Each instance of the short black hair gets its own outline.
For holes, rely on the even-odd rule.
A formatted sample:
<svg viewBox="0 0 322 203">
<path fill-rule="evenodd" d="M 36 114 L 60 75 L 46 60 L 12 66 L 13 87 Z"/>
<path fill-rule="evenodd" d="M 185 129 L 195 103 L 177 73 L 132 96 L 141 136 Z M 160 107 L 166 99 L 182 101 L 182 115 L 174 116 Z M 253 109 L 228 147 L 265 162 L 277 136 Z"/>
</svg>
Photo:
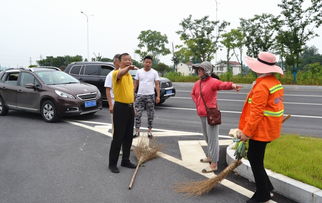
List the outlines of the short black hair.
<svg viewBox="0 0 322 203">
<path fill-rule="evenodd" d="M 121 62 L 122 57 L 125 56 L 129 56 L 129 54 L 127 53 L 123 53 L 119 55 L 119 59 Z"/>
<path fill-rule="evenodd" d="M 146 59 L 150 59 L 152 62 L 153 60 L 152 56 L 148 55 L 144 57 L 143 60 L 144 62 Z"/>
<path fill-rule="evenodd" d="M 113 57 L 113 61 L 116 61 L 114 60 L 119 59 L 120 55 L 121 54 L 117 54 Z"/>
</svg>

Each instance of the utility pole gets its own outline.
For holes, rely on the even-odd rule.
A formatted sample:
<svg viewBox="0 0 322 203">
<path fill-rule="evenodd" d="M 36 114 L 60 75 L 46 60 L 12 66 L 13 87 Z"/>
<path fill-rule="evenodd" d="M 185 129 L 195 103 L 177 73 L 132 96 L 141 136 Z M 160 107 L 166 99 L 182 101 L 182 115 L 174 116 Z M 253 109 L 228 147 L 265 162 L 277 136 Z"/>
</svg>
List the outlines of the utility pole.
<svg viewBox="0 0 322 203">
<path fill-rule="evenodd" d="M 85 12 L 81 11 L 81 12 L 86 18 L 87 32 L 87 61 L 90 61 L 91 60 L 89 56 L 89 20 L 88 16 Z"/>
<path fill-rule="evenodd" d="M 219 22 L 217 22 L 218 20 L 218 2 L 219 1 L 215 0 L 216 7 L 216 11 L 215 20 L 217 23 L 215 33 L 216 33 L 216 37 L 218 37 L 219 29 Z M 217 58 L 217 53 L 218 49 L 215 54 L 215 64 L 216 66 L 218 61 Z"/>
</svg>

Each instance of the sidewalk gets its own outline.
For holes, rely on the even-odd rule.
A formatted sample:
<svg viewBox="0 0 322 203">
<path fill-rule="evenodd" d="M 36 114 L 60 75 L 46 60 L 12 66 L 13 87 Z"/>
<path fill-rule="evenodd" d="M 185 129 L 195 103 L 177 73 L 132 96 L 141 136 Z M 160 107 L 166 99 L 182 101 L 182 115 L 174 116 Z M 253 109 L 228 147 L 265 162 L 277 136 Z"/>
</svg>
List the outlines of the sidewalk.
<svg viewBox="0 0 322 203">
<path fill-rule="evenodd" d="M 274 187 L 274 192 L 278 193 L 288 198 L 296 201 L 302 203 L 322 203 L 322 191 L 318 188 L 312 186 L 301 182 L 280 174 L 271 171 L 271 170 L 265 169 Z M 235 169 L 236 173 L 250 181 L 254 182 L 254 180 L 250 165 L 248 160 L 242 158 L 242 165 Z M 226 152 L 226 160 L 227 164 L 229 164 L 236 159 L 234 159 L 234 151 L 236 151 L 231 148 L 235 145 L 232 144 L 227 147 Z"/>
</svg>

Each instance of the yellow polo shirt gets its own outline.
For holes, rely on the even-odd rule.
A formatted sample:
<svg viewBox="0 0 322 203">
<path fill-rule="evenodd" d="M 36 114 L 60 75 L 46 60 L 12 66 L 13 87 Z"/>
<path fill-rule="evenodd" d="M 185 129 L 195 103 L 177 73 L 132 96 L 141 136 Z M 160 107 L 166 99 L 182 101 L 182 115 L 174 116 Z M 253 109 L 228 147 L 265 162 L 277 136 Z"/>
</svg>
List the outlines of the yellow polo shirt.
<svg viewBox="0 0 322 203">
<path fill-rule="evenodd" d="M 112 84 L 114 95 L 114 99 L 116 102 L 127 103 L 127 104 L 134 103 L 134 88 L 132 76 L 128 73 L 122 76 L 118 81 L 117 76 L 119 70 L 115 70 L 112 75 Z"/>
</svg>

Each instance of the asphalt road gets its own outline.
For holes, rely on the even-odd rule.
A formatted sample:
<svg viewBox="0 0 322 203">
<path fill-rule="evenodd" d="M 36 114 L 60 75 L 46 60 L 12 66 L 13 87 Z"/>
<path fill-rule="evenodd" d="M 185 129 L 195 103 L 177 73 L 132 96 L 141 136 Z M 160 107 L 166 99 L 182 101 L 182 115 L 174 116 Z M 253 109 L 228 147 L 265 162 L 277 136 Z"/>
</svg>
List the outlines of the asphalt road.
<svg viewBox="0 0 322 203">
<path fill-rule="evenodd" d="M 48 202 L 135 202 L 198 202 L 244 202 L 248 199 L 247 195 L 238 189 L 233 189 L 222 184 L 205 196 L 190 198 L 175 192 L 172 187 L 177 183 L 201 180 L 206 178 L 185 166 L 164 158 L 158 158 L 147 163 L 141 168 L 133 189 L 128 191 L 128 186 L 133 170 L 121 168 L 121 174 L 111 174 L 107 168 L 108 154 L 111 138 L 107 136 L 104 130 L 100 132 L 96 130 L 106 126 L 110 119 L 107 109 L 103 109 L 94 116 L 86 116 L 67 118 L 60 122 L 52 124 L 43 122 L 40 115 L 11 111 L 8 116 L 0 117 L 0 203 L 23 202 L 37 203 Z M 179 141 L 204 140 L 197 132 L 201 132 L 198 118 L 194 110 L 194 106 L 189 96 L 192 84 L 188 83 L 176 84 L 177 96 L 168 100 L 165 104 L 156 108 L 155 128 L 164 129 L 166 136 L 156 137 L 163 146 L 162 152 L 176 160 L 180 161 L 184 154 L 179 147 Z M 321 89 L 307 90 L 286 87 L 286 102 L 303 103 L 301 104 L 286 104 L 286 112 L 295 115 L 285 123 L 283 131 L 287 133 L 300 133 L 304 135 L 320 136 L 322 115 L 321 110 L 322 99 Z M 229 129 L 237 126 L 239 115 L 243 100 L 247 91 L 246 88 L 239 93 L 225 91 L 219 94 L 220 106 L 223 113 L 223 123 L 219 134 L 226 135 Z M 254 191 L 254 184 L 232 173 L 227 179 L 233 183 L 250 191 Z M 219 172 L 226 166 L 224 157 L 226 146 L 221 146 Z M 274 200 L 278 202 L 293 202 L 276 194 Z M 191 132 L 192 135 L 182 135 L 179 131 Z M 147 122 L 144 116 L 143 125 Z M 131 159 L 135 160 L 134 154 Z"/>
</svg>

